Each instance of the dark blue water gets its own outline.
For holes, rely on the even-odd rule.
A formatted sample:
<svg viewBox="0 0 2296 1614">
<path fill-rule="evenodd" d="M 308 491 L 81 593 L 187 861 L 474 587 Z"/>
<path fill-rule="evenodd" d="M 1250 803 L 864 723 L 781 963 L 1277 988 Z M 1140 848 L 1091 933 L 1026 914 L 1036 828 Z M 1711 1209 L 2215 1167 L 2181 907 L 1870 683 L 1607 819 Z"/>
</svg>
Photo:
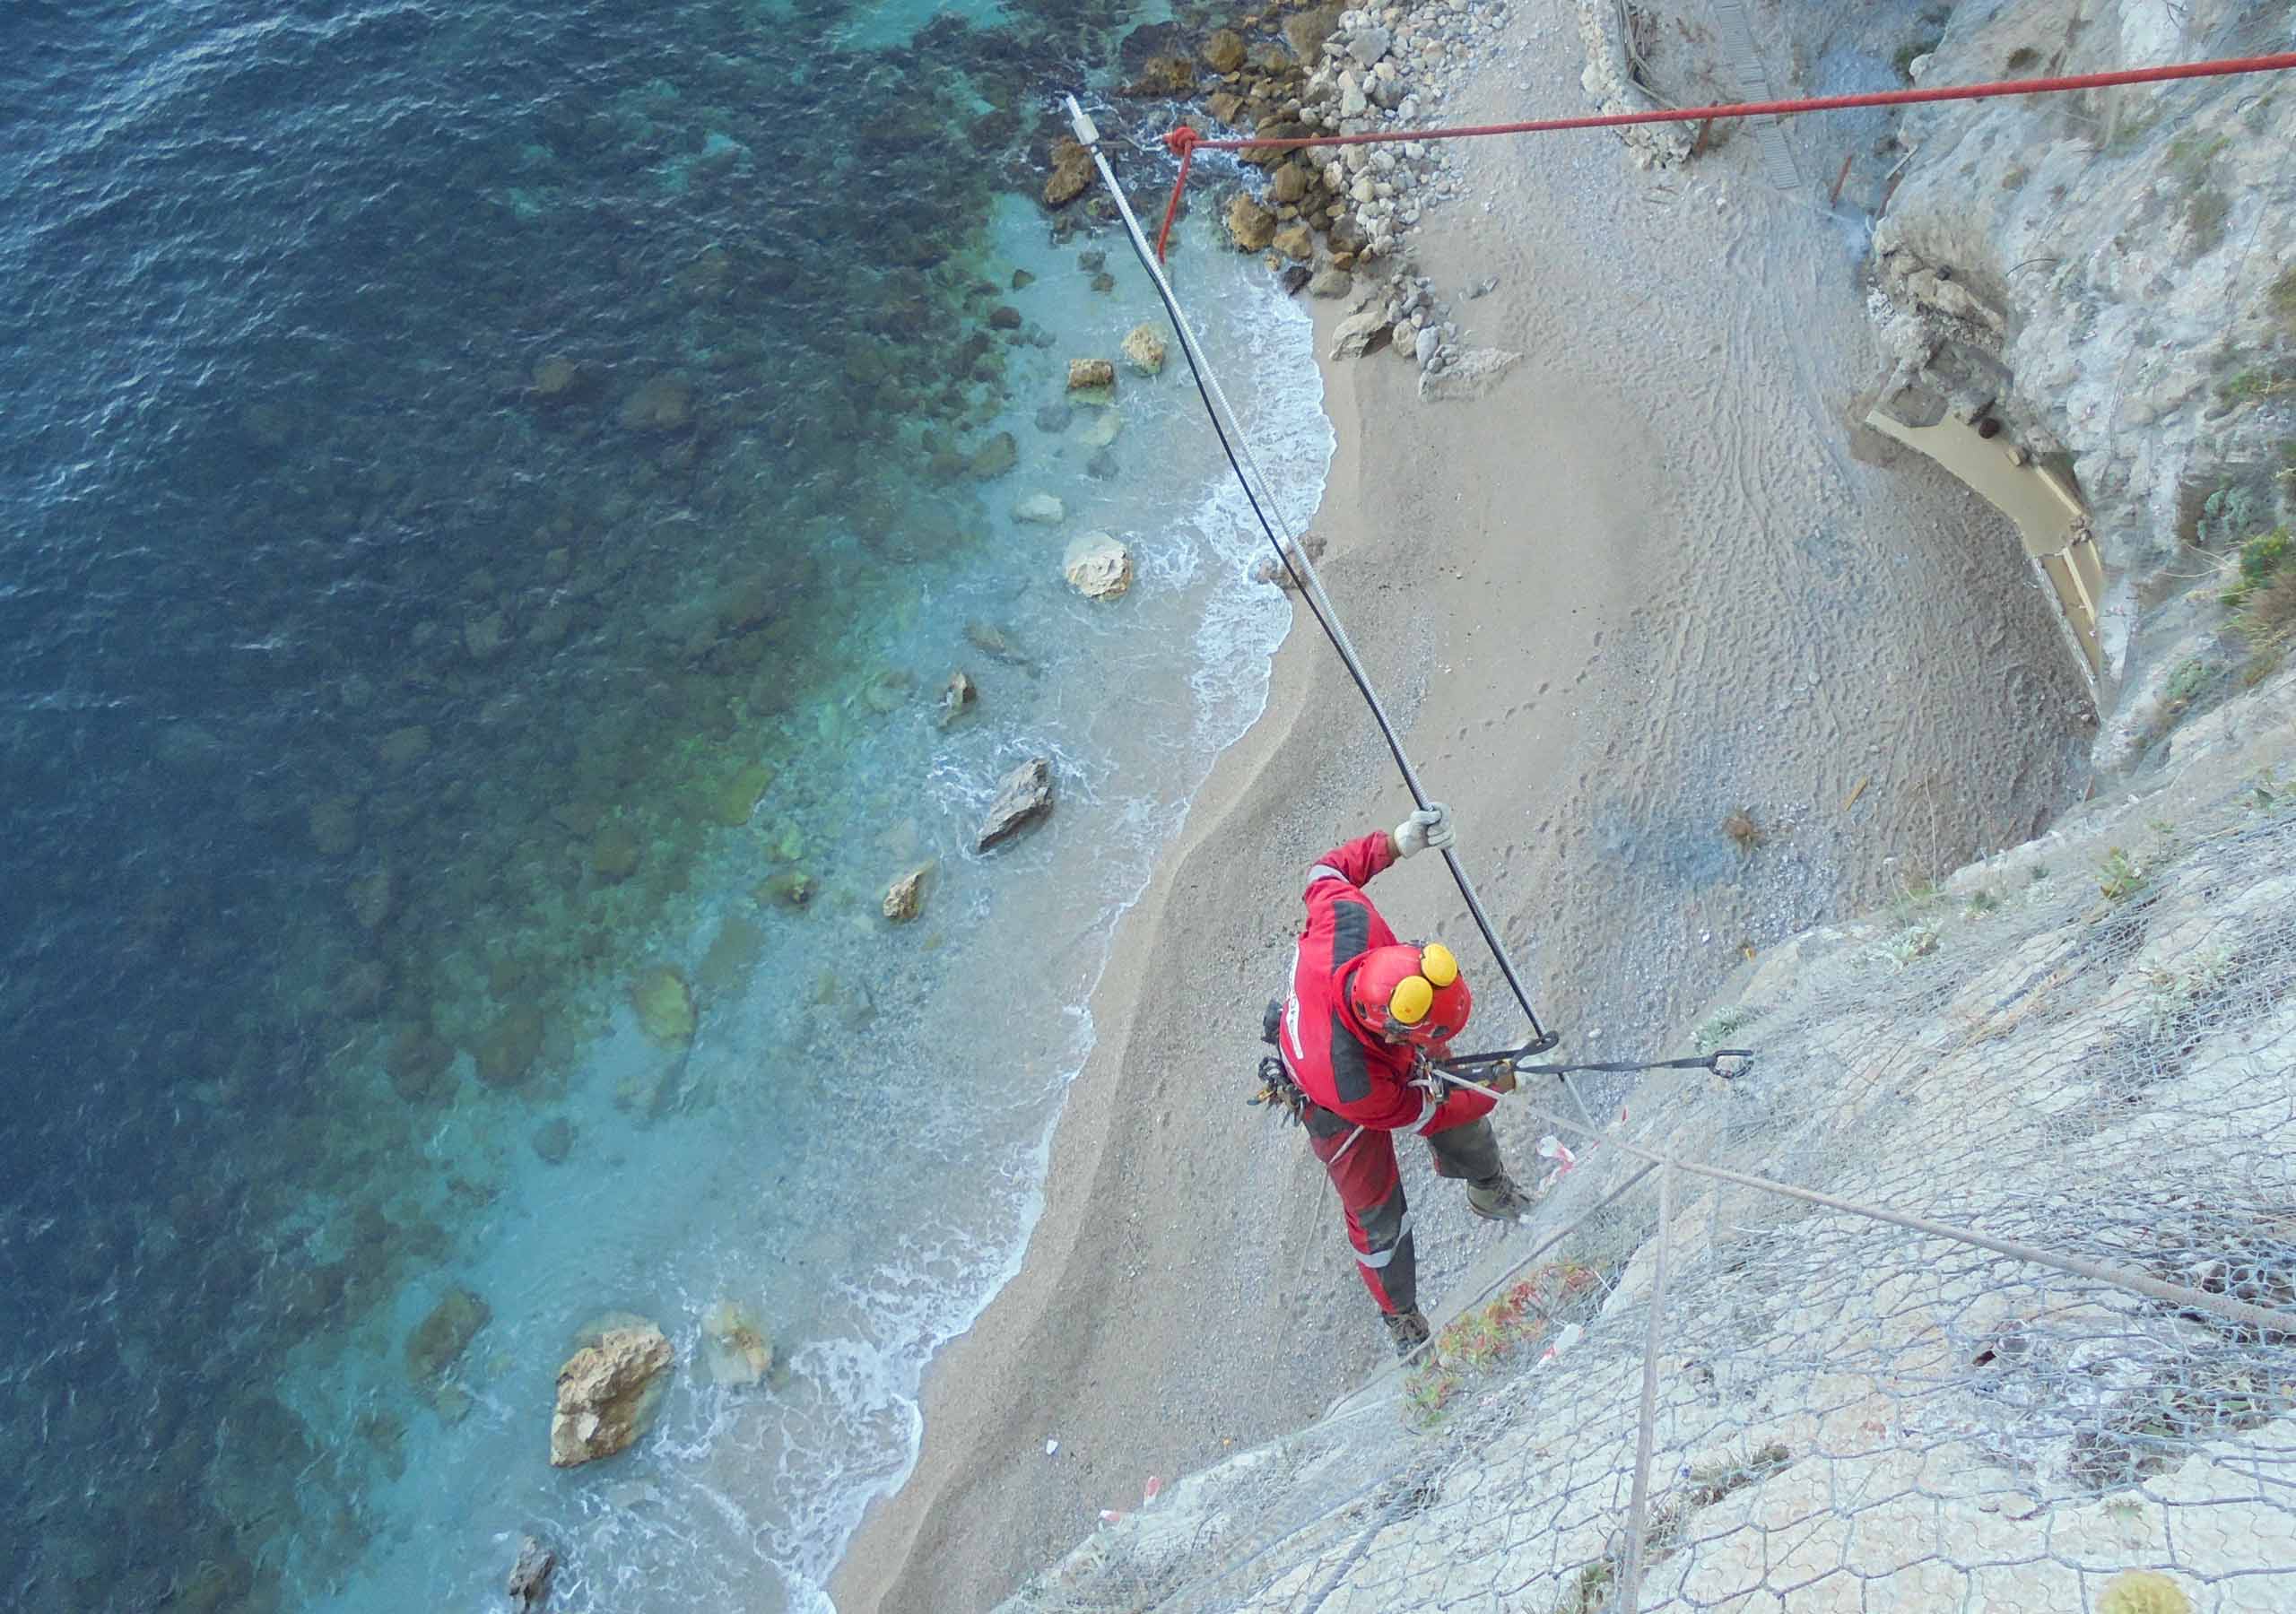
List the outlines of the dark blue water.
<svg viewBox="0 0 2296 1614">
<path fill-rule="evenodd" d="M 1070 266 L 1077 253 L 1030 204 L 1054 93 L 1091 75 L 1133 19 L 1109 3 L 935 16 L 835 4 L 19 3 L 0 13 L 0 1061 L 7 1085 L 0 1210 L 0 1420 L 19 1459 L 0 1480 L 8 1601 L 30 1610 L 411 1606 L 500 1583 L 499 1534 L 561 1507 L 566 1532 L 606 1517 L 604 1490 L 558 1490 L 535 1455 L 500 1518 L 425 1514 L 438 1475 L 541 1445 L 551 1374 L 584 1309 L 648 1305 L 687 1350 L 702 1311 L 729 1288 L 798 1315 L 800 1378 L 769 1439 L 724 1399 L 686 1406 L 670 1459 L 758 1502 L 742 1548 L 806 1584 L 867 1490 L 904 1462 L 916 1365 L 994 1290 L 1027 1228 L 1047 1119 L 1090 1029 L 1073 1015 L 948 1079 L 968 1096 L 894 1142 L 839 1149 L 839 1080 L 917 1078 L 897 1038 L 964 974 L 969 935 L 1059 933 L 1041 990 L 1077 1002 L 1106 934 L 1208 763 L 1250 713 L 1273 617 L 1230 587 L 1234 521 L 1202 505 L 1218 469 L 1177 395 L 1124 403 L 1126 438 L 1026 438 L 1018 481 L 977 478 L 972 456 L 1034 412 L 1069 343 L 1105 343 L 1153 311 L 1130 271 L 1112 299 Z M 1092 846 L 1045 840 L 1031 914 L 974 864 L 964 832 L 1004 768 L 1048 749 L 1074 768 Z M 1141 550 L 1140 616 L 1079 609 L 1008 517 L 1015 496 L 1048 485 Z M 993 668 L 987 722 L 944 733 L 930 701 L 978 619 L 1050 643 Z M 928 854 L 946 864 L 948 933 L 898 943 L 871 911 L 888 872 Z M 411 1365 L 404 1341 L 444 1290 L 469 1283 L 497 1318 L 442 1380 Z M 665 959 L 693 985 L 702 1034 L 667 1053 L 633 1033 L 626 981 Z M 589 1584 L 675 1580 L 676 1521 L 596 1526 Z M 829 1189 L 876 1170 L 948 1200 L 878 1247 Z M 584 1265 L 552 1233 L 604 1200 L 631 1204 Z M 806 1469 L 804 1450 L 857 1449 L 859 1419 L 885 1449 Z M 1322 461 L 1303 438 L 1301 499 L 1311 509 Z"/>
</svg>

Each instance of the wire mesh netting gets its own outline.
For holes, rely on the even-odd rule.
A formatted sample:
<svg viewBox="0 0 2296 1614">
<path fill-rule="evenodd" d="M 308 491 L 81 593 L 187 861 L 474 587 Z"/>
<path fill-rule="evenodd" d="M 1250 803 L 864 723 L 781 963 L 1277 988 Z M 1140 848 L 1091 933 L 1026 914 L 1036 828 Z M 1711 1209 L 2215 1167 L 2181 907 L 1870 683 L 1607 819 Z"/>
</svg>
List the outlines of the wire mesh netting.
<svg viewBox="0 0 2296 1614">
<path fill-rule="evenodd" d="M 1316 1614 L 1405 1610 L 2102 1610 L 2106 1614 L 2296 1609 L 2296 788 L 2248 780 L 2175 824 L 2056 870 L 2022 848 L 1860 924 L 1811 933 L 1762 961 L 1740 1002 L 1700 1034 L 1759 1046 L 1761 1062 L 1742 1081 L 1648 1081 L 1590 1136 L 1561 1104 L 1546 1112 L 1559 1176 L 1506 1253 L 1507 1270 L 1441 1329 L 1431 1349 L 1300 1434 L 1180 1482 L 1152 1506 L 1107 1526 L 1007 1602 L 1010 1610 L 1248 1610 Z"/>
</svg>

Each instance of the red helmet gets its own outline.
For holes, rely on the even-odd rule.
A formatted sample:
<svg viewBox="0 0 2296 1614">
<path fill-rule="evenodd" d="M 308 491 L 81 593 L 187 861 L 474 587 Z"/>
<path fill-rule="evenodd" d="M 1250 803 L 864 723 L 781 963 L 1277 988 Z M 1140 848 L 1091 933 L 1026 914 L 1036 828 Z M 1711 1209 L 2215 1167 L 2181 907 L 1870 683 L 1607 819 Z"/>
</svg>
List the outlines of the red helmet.
<svg viewBox="0 0 2296 1614">
<path fill-rule="evenodd" d="M 1452 953 L 1439 942 L 1422 946 L 1398 944 L 1371 950 L 1351 966 L 1345 987 L 1350 1009 L 1359 1024 L 1369 1030 L 1422 1046 L 1449 1040 L 1464 1028 L 1471 1013 L 1472 995 Z"/>
</svg>

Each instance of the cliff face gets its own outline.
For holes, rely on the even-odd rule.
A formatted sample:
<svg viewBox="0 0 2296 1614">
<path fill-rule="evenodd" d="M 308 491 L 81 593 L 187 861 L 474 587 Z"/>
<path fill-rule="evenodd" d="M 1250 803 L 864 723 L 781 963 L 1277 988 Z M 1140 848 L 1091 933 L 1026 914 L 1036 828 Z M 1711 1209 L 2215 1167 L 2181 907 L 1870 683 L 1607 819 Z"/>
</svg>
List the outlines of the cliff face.
<svg viewBox="0 0 2296 1614">
<path fill-rule="evenodd" d="M 2032 841 L 1866 918 L 1807 933 L 1750 964 L 1694 1037 L 1760 1050 L 1736 1080 L 1654 1074 L 1596 1137 L 1574 1127 L 1560 1094 L 1532 1094 L 1567 1147 L 1537 1216 L 1455 1295 L 1429 1365 L 1373 1384 L 1296 1436 L 1194 1477 L 1100 1531 L 1006 1605 L 1016 1611 L 1140 1609 L 1596 1610 L 1717 1608 L 2271 1611 L 2296 1605 L 2296 673 L 2283 672 L 2181 729 L 2170 764 Z M 1882 1214 L 1841 1210 L 1752 1184 L 1781 1182 Z"/>
<path fill-rule="evenodd" d="M 1431 1362 L 1373 1384 L 1296 1436 L 1184 1480 L 1096 1534 L 1013 1600 L 1011 1609 L 1460 1610 L 2043 1608 L 2117 1614 L 2296 1608 L 2296 673 L 2236 634 L 2222 598 L 2243 542 L 2287 516 L 2296 461 L 2296 84 L 2252 79 L 1918 110 L 1898 130 L 1904 160 L 1874 233 L 1874 309 L 1896 361 L 1881 407 L 1909 425 L 1993 420 L 2080 493 L 2100 562 L 2104 793 L 2039 837 L 1865 917 L 1805 933 L 1749 963 L 1685 1042 L 1758 1048 L 1755 1068 L 1734 1081 L 1663 1072 L 1590 1133 L 1558 1094 L 1535 1095 L 1558 1143 L 1539 1214 L 1453 1298 Z M 2218 0 L 2048 0 L 1954 12 L 1915 72 L 1944 83 L 2285 49 L 2290 13 Z M 1799 1200 L 1744 1179 L 1796 1185 L 1862 1210 Z"/>
<path fill-rule="evenodd" d="M 2285 159 L 2296 134 L 2296 89 L 2279 74 L 1909 108 L 1897 129 L 1904 169 L 1874 234 L 1876 308 L 1899 363 L 1885 396 L 1900 415 L 1990 413 L 2042 456 L 2070 470 L 2090 508 L 2108 585 L 2100 620 L 2108 725 L 2097 759 L 2108 773 L 2140 763 L 2190 695 L 2162 696 L 2222 625 L 2210 575 L 2232 546 L 2287 516 L 2287 447 L 2296 435 L 2296 169 Z M 2049 0 L 1954 10 L 1932 53 L 1913 64 L 1924 83 L 2096 72 L 2287 49 L 2292 30 L 2287 8 L 2223 0 Z"/>
</svg>

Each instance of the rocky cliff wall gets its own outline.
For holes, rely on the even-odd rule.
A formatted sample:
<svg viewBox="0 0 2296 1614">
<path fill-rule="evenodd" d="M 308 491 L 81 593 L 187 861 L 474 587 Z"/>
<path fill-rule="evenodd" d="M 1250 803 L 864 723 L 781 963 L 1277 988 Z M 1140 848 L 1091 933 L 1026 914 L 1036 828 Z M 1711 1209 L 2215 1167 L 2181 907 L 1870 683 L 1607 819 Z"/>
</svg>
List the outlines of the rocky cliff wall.
<svg viewBox="0 0 2296 1614">
<path fill-rule="evenodd" d="M 1897 128 L 1903 170 L 1874 232 L 1875 306 L 1899 363 L 1889 390 L 1907 412 L 1948 406 L 1970 419 L 1989 412 L 2042 455 L 2062 456 L 2090 505 L 2110 585 L 2102 616 L 2108 711 L 2097 760 L 2109 774 L 2143 763 L 2172 720 L 2196 703 L 2167 687 L 2213 662 L 2209 645 L 2225 625 L 2212 586 L 2231 547 L 2285 518 L 2296 419 L 2296 84 L 2260 76 L 1909 108 Z M 2043 0 L 2037 4 L 1964 4 L 1952 13 L 1934 49 L 1910 64 L 1921 82 L 1945 83 L 2115 69 L 2287 49 L 2292 31 L 2289 7 L 2227 0 Z"/>
<path fill-rule="evenodd" d="M 1803 934 L 1747 966 L 1685 1042 L 1755 1046 L 1761 1063 L 1741 1081 L 1654 1078 L 1598 1138 L 1573 1130 L 1558 1098 L 1545 1200 L 1534 1224 L 1452 1304 L 1433 1361 L 1371 1386 L 1295 1437 L 1186 1480 L 1100 1531 L 1013 1599 L 1010 1609 L 1533 1610 L 1563 1614 L 1633 1608 L 2032 1608 L 2167 1614 L 2296 1607 L 2296 1338 L 2130 1288 L 2132 1275 L 2276 1314 L 2296 1311 L 2296 673 L 2236 634 L 2222 595 L 2243 542 L 2288 516 L 2296 436 L 2296 86 L 2250 79 L 2045 101 L 1996 101 L 1913 112 L 1898 130 L 1903 161 L 1874 234 L 1874 309 L 1897 361 L 1883 401 L 1903 418 L 1991 418 L 2079 482 L 2108 570 L 2105 792 L 2038 838 L 1863 918 Z M 2074 72 L 2286 48 L 2287 6 L 2051 0 L 1961 8 L 1908 65 L 1936 82 Z M 1997 1247 L 1832 1210 L 1687 1171 L 1646 1172 L 1649 1153 L 1773 1179 L 1971 1232 Z M 2004 1240 L 2073 1260 L 2087 1273 L 2003 1254 Z"/>
</svg>

